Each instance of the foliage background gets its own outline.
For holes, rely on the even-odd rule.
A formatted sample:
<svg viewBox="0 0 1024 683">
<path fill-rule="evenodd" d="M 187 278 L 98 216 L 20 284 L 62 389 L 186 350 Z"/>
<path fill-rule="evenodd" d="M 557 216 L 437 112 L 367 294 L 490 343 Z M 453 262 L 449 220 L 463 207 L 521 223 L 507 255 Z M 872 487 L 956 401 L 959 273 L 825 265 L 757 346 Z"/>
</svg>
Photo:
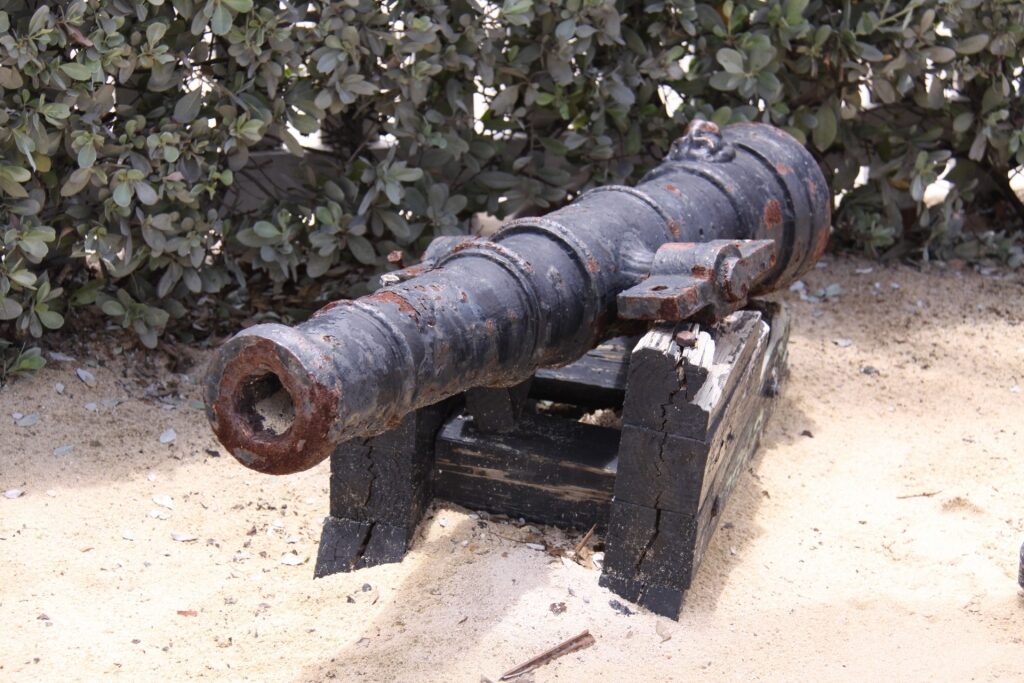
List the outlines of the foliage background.
<svg viewBox="0 0 1024 683">
<path fill-rule="evenodd" d="M 1024 163 L 1023 2 L 1004 0 L 697 2 L 693 0 L 509 0 L 496 4 L 464 0 L 348 0 L 289 4 L 278 0 L 78 0 L 64 3 L 0 0 L 0 375 L 38 367 L 43 359 L 24 345 L 76 317 L 98 312 L 133 330 L 151 348 L 167 327 L 188 339 L 240 310 L 258 316 L 300 316 L 323 300 L 366 288 L 366 271 L 413 258 L 433 236 L 467 231 L 474 214 L 545 210 L 593 184 L 636 180 L 695 116 L 723 123 L 753 118 L 785 127 L 814 150 L 842 199 L 836 217 L 837 240 L 877 253 L 1000 258 L 1015 266 L 1023 260 L 1018 240 L 1024 209 L 1008 187 L 1007 174 Z M 952 162 L 952 190 L 938 206 L 926 207 L 923 192 Z M 265 168 L 281 165 L 281 148 L 294 156 L 284 189 Z M 320 131 L 330 151 L 309 150 L 295 137 Z M 860 168 L 868 168 L 865 185 L 854 187 Z"/>
</svg>

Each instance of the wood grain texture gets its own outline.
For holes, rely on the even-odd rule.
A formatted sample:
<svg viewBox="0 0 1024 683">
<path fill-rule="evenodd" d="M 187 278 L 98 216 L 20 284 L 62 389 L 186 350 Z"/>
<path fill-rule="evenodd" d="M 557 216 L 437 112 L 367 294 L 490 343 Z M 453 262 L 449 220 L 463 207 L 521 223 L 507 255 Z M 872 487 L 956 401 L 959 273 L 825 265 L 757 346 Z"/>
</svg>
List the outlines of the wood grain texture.
<svg viewBox="0 0 1024 683">
<path fill-rule="evenodd" d="M 480 432 L 467 415 L 457 415 L 447 422 L 438 437 L 435 460 L 434 483 L 437 496 L 468 507 L 521 516 L 547 523 L 586 527 L 594 523 L 603 526 L 612 494 L 617 463 L 618 430 L 541 414 L 525 414 L 520 419 L 514 432 L 497 434 Z"/>
<path fill-rule="evenodd" d="M 531 397 L 592 408 L 621 407 L 624 398 L 629 355 L 639 338 L 635 337 L 616 337 L 603 343 L 573 363 L 562 367 L 540 369 L 535 374 L 531 390 Z"/>
</svg>

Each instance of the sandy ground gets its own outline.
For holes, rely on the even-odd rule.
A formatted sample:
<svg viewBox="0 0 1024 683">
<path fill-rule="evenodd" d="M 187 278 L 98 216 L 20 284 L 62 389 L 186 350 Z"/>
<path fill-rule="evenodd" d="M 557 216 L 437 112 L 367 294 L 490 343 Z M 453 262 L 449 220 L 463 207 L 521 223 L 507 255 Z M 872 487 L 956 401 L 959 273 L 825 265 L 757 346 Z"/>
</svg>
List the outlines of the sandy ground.
<svg viewBox="0 0 1024 683">
<path fill-rule="evenodd" d="M 551 545 L 573 545 L 579 535 L 476 519 L 467 511 L 439 504 L 430 513 L 406 562 L 313 581 L 311 577 L 321 521 L 327 510 L 327 466 L 280 479 L 252 473 L 219 453 L 196 401 L 201 361 L 180 379 L 180 395 L 154 401 L 120 357 L 57 363 L 0 391 L 0 490 L 21 489 L 24 495 L 0 503 L 0 680 L 34 680 L 306 680 L 495 681 L 504 671 L 588 628 L 597 643 L 535 671 L 534 680 L 950 680 L 1024 680 L 1024 594 L 1016 585 L 1017 559 L 1024 529 L 1024 277 L 933 268 L 926 272 L 839 257 L 805 277 L 808 293 L 837 283 L 844 291 L 837 299 L 811 303 L 786 292 L 794 317 L 790 378 L 756 459 L 738 484 L 678 623 L 642 611 L 625 616 L 608 605 L 615 596 L 598 587 L 598 572 L 507 539 L 544 539 Z M 38 414 L 37 424 L 17 427 L 11 413 Z M 95 388 L 76 378 L 76 366 L 95 373 Z M 166 445 L 159 438 L 170 428 L 177 436 Z"/>
</svg>

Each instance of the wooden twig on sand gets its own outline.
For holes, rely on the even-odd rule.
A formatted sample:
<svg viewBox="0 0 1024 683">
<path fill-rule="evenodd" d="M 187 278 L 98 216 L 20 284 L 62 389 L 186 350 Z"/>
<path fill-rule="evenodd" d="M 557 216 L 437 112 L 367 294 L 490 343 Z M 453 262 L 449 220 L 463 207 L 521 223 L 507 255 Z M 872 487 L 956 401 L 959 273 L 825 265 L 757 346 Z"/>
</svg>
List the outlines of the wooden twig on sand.
<svg viewBox="0 0 1024 683">
<path fill-rule="evenodd" d="M 500 681 L 510 680 L 533 670 L 553 660 L 570 653 L 593 645 L 596 641 L 589 631 L 585 630 L 580 634 L 564 642 L 534 658 L 510 670 L 501 676 Z"/>
<path fill-rule="evenodd" d="M 596 528 L 596 524 L 594 524 L 586 533 L 575 547 L 574 552 L 574 556 L 578 556 L 580 552 L 586 545 L 592 536 Z"/>
<path fill-rule="evenodd" d="M 895 497 L 898 499 L 906 499 L 918 497 L 931 497 L 942 492 L 937 490 L 938 491 L 930 491 L 912 494 L 902 495 Z"/>
</svg>

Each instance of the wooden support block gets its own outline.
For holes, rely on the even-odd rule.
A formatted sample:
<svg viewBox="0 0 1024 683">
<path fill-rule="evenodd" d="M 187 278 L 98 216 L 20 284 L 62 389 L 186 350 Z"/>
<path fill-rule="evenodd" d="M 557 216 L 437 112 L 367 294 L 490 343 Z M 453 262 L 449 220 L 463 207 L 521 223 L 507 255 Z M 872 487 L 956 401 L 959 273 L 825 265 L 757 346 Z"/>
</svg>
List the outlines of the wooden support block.
<svg viewBox="0 0 1024 683">
<path fill-rule="evenodd" d="M 665 586 L 644 582 L 634 578 L 625 578 L 605 571 L 599 580 L 599 584 L 620 596 L 632 602 L 642 606 L 659 615 L 677 619 L 682 606 L 686 590 L 670 586 Z"/>
<path fill-rule="evenodd" d="M 366 439 L 357 439 L 341 444 L 331 456 L 331 496 L 330 515 L 335 518 L 388 523 L 397 526 L 415 526 L 429 497 L 429 478 L 436 434 L 452 405 L 447 402 L 416 411 L 406 416 L 398 426 L 380 435 Z"/>
<path fill-rule="evenodd" d="M 378 436 L 345 442 L 336 449 L 331 458 L 330 516 L 325 520 L 315 576 L 325 576 L 332 573 L 401 559 L 430 498 L 430 476 L 437 430 L 454 405 L 449 401 L 419 410 L 409 415 L 396 427 Z"/>
<path fill-rule="evenodd" d="M 360 521 L 327 517 L 324 522 L 314 573 L 315 579 L 341 572 L 346 572 L 365 567 L 402 561 L 416 527 L 400 527 L 378 522 Z"/>
<path fill-rule="evenodd" d="M 542 368 L 535 373 L 530 393 L 531 397 L 591 408 L 621 408 L 624 399 L 629 356 L 639 337 L 616 337 L 601 344 L 571 364 L 556 368 Z"/>
<path fill-rule="evenodd" d="M 672 586 L 682 589 L 689 587 L 693 569 L 693 549 L 697 536 L 697 523 L 693 516 L 636 505 L 616 499 L 611 512 L 606 542 L 605 569 L 608 573 L 649 583 Z"/>
<path fill-rule="evenodd" d="M 698 506 L 707 462 L 708 446 L 703 442 L 628 424 L 623 426 L 620 442 L 620 459 L 615 487 L 615 499 L 638 505 L 683 513 L 692 511 Z"/>
<path fill-rule="evenodd" d="M 606 520 L 615 477 L 618 431 L 543 414 L 524 414 L 511 433 L 481 433 L 466 415 L 453 416 L 440 431 L 436 447 L 434 488 L 437 496 L 471 508 L 522 516 L 538 522 L 586 528 L 595 523 L 603 526 Z"/>
<path fill-rule="evenodd" d="M 758 336 L 753 334 L 755 328 L 765 329 L 759 312 L 741 311 L 728 317 L 714 332 L 686 329 L 696 338 L 693 346 L 681 349 L 674 338 L 678 330 L 671 325 L 658 325 L 642 338 L 631 355 L 625 403 L 623 409 L 623 423 L 704 441 L 720 413 L 728 404 L 727 397 L 742 375 L 735 369 L 744 369 L 754 352 Z"/>
<path fill-rule="evenodd" d="M 512 387 L 483 387 L 470 389 L 465 395 L 465 411 L 473 418 L 476 428 L 482 432 L 508 432 L 514 429 L 528 396 L 531 382 L 528 380 Z"/>
<path fill-rule="evenodd" d="M 760 310 L 736 313 L 715 329 L 704 331 L 687 330 L 686 341 L 696 342 L 681 348 L 676 341 L 676 328 L 656 326 L 636 345 L 630 362 L 618 472 L 607 537 L 603 585 L 661 614 L 676 617 L 683 595 L 701 561 L 728 498 L 757 445 L 784 370 L 788 322 L 777 307 L 766 306 Z M 763 319 L 771 319 L 771 330 Z"/>
</svg>

